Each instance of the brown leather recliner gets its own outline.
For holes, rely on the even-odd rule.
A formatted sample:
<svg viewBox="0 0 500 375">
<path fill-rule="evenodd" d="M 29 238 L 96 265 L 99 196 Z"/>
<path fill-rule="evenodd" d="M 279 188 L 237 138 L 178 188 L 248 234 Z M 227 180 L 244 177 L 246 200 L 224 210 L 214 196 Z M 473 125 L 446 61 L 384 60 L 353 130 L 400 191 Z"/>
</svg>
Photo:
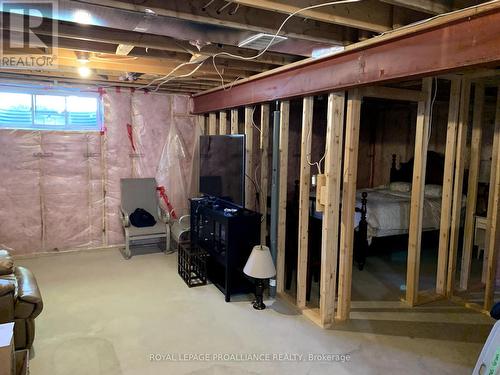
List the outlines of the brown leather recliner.
<svg viewBox="0 0 500 375">
<path fill-rule="evenodd" d="M 0 250 L 0 323 L 14 322 L 14 341 L 16 350 L 31 349 L 35 335 L 35 324 L 34 320 L 41 312 L 43 308 L 42 298 L 34 275 L 27 268 L 13 265 L 13 261 L 8 252 L 4 250 Z"/>
</svg>

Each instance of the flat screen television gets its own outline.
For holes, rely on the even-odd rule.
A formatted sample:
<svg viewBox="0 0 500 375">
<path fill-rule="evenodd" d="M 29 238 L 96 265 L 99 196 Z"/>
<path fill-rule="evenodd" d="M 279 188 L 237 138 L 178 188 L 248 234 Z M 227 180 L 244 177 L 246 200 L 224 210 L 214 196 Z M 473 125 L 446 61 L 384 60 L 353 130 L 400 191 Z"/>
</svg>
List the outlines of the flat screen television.
<svg viewBox="0 0 500 375">
<path fill-rule="evenodd" d="M 245 135 L 206 135 L 200 137 L 200 192 L 206 195 L 213 196 L 233 203 L 240 206 L 244 206 L 245 148 Z"/>
</svg>

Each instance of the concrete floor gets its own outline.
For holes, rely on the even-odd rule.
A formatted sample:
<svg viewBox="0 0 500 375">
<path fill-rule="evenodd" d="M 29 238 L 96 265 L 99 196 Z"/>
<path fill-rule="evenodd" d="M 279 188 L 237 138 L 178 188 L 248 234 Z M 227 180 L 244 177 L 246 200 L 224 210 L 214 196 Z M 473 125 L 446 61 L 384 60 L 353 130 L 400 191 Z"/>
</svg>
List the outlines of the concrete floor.
<svg viewBox="0 0 500 375">
<path fill-rule="evenodd" d="M 37 327 L 34 356 L 30 363 L 31 375 L 206 374 L 432 374 L 470 374 L 483 343 L 493 323 L 490 318 L 455 305 L 439 303 L 410 310 L 397 301 L 353 302 L 352 320 L 331 330 L 322 330 L 280 301 L 268 301 L 269 309 L 255 312 L 244 295 L 237 302 L 225 303 L 222 294 L 212 285 L 189 289 L 177 274 L 176 255 L 153 254 L 137 256 L 128 261 L 123 259 L 116 249 L 55 255 L 18 260 L 18 264 L 26 265 L 36 274 L 44 299 L 44 310 L 36 322 Z M 278 353 L 302 355 L 317 354 L 350 354 L 350 360 L 345 362 L 317 361 L 176 361 L 171 359 L 187 354 L 245 354 Z M 156 354 L 165 356 L 166 360 L 152 361 L 149 357 Z"/>
</svg>

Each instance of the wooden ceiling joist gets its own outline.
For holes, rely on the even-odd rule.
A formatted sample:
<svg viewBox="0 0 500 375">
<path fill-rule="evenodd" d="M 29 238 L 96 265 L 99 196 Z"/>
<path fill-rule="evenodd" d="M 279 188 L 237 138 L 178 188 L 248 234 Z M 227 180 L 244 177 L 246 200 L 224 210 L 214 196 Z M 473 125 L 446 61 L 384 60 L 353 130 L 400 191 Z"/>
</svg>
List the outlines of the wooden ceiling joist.
<svg viewBox="0 0 500 375">
<path fill-rule="evenodd" d="M 115 54 L 117 48 L 116 44 L 80 40 L 64 38 L 58 38 L 57 44 L 59 48 L 70 49 L 76 51 L 81 51 L 105 54 Z M 140 47 L 136 47 L 126 56 L 154 59 L 159 59 L 168 60 L 172 62 L 181 63 L 189 61 L 192 55 L 188 53 L 171 51 Z M 265 72 L 277 66 L 272 64 L 267 64 L 251 61 L 225 59 L 221 57 L 216 59 L 218 69 L 235 69 L 250 72 Z M 48 36 L 40 36 L 41 40 L 51 47 L 51 38 Z M 212 65 L 211 59 L 205 64 Z"/>
<path fill-rule="evenodd" d="M 48 83 L 53 84 L 55 81 L 57 84 L 64 83 L 74 84 L 74 83 L 90 85 L 131 87 L 138 89 L 145 88 L 150 82 L 150 80 L 139 80 L 132 82 L 127 82 L 121 81 L 115 77 L 111 77 L 108 79 L 104 79 L 96 75 L 84 81 L 76 74 L 72 73 L 55 72 L 51 73 L 33 71 L 20 73 L 19 71 L 10 70 L 10 71 L 5 70 L 0 72 L 0 79 L 9 80 L 7 79 L 18 80 L 26 80 L 32 83 L 35 82 Z M 194 93 L 208 87 L 204 85 L 188 84 L 183 84 L 175 81 L 161 86 L 159 91 L 169 91 L 183 93 Z M 156 86 L 153 85 L 148 88 L 154 90 Z"/>
<path fill-rule="evenodd" d="M 202 48 L 202 51 L 197 51 L 196 47 L 192 46 L 189 42 L 177 40 L 173 38 L 165 36 L 109 28 L 97 26 L 91 26 L 83 25 L 67 22 L 58 22 L 58 36 L 62 38 L 113 44 L 122 44 L 133 45 L 138 47 L 186 53 L 195 52 L 205 55 L 211 56 L 218 53 L 225 52 L 236 56 L 251 57 L 258 53 L 254 50 L 227 45 L 209 45 Z M 276 65 L 283 65 L 300 60 L 300 57 L 272 52 L 267 52 L 252 61 Z M 35 30 L 37 35 L 52 35 L 52 29 L 43 25 Z M 240 60 L 229 55 L 225 55 L 220 58 Z M 10 31 L 25 31 L 20 29 L 16 30 L 11 27 Z M 4 25 L 0 25 L 3 30 Z"/>
<path fill-rule="evenodd" d="M 439 14 L 448 12 L 452 10 L 450 3 L 450 1 L 442 0 L 379 0 L 385 3 L 410 9 L 430 14 Z"/>
<path fill-rule="evenodd" d="M 260 33 L 262 32 L 274 34 L 286 17 L 277 17 L 275 13 L 276 9 L 264 7 L 240 6 L 234 14 L 230 12 L 233 7 L 224 11 L 218 11 L 225 1 L 218 0 L 206 8 L 207 0 L 174 1 L 152 0 L 142 1 L 139 5 L 136 0 L 85 0 L 85 2 L 120 9 L 145 13 L 145 9 L 153 10 L 157 15 L 171 17 L 211 25 L 223 26 Z M 343 44 L 345 40 L 343 28 L 333 25 L 329 22 L 304 22 L 303 18 L 295 18 L 286 23 L 281 34 L 288 37 L 312 41 Z M 357 25 L 349 25 L 346 20 L 343 25 L 355 27 Z M 308 17 L 312 20 L 324 21 L 313 17 Z M 265 1 L 257 1 L 254 3 L 265 3 Z M 234 3 L 246 3 L 244 2 L 234 1 Z"/>
<path fill-rule="evenodd" d="M 390 81 L 406 80 L 456 71 L 470 67 L 495 66 L 500 63 L 500 2 L 496 1 L 473 7 L 431 20 L 427 22 L 402 29 L 349 46 L 341 53 L 320 59 L 310 59 L 254 76 L 236 83 L 229 92 L 220 88 L 194 95 L 194 113 L 202 113 L 281 99 L 285 99 L 329 92 L 367 85 L 375 85 Z"/>
<path fill-rule="evenodd" d="M 349 3 L 336 5 L 326 6 L 301 12 L 298 16 L 323 22 L 376 32 L 383 32 L 392 29 L 392 22 L 390 5 L 379 2 L 375 0 L 364 0 L 358 3 Z M 306 2 L 299 0 L 235 0 L 236 3 L 247 6 L 288 14 L 293 13 L 309 5 L 324 3 L 326 1 L 312 1 Z"/>
</svg>

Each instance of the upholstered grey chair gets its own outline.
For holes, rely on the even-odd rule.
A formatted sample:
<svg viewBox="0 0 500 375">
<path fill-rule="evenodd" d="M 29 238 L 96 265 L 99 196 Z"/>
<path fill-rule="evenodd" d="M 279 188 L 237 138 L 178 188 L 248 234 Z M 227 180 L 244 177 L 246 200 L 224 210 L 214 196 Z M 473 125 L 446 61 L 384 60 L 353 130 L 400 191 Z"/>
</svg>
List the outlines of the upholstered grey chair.
<svg viewBox="0 0 500 375">
<path fill-rule="evenodd" d="M 170 215 L 160 206 L 157 191 L 157 185 L 154 178 L 126 178 L 121 180 L 121 215 L 122 223 L 125 235 L 125 248 L 122 252 L 123 256 L 128 259 L 132 256 L 131 249 L 134 241 L 140 244 L 145 244 L 155 242 L 165 242 L 164 250 L 169 252 L 170 244 L 170 229 L 169 225 Z M 138 208 L 144 209 L 156 218 L 156 225 L 149 227 L 136 227 L 130 224 L 129 216 Z"/>
</svg>

